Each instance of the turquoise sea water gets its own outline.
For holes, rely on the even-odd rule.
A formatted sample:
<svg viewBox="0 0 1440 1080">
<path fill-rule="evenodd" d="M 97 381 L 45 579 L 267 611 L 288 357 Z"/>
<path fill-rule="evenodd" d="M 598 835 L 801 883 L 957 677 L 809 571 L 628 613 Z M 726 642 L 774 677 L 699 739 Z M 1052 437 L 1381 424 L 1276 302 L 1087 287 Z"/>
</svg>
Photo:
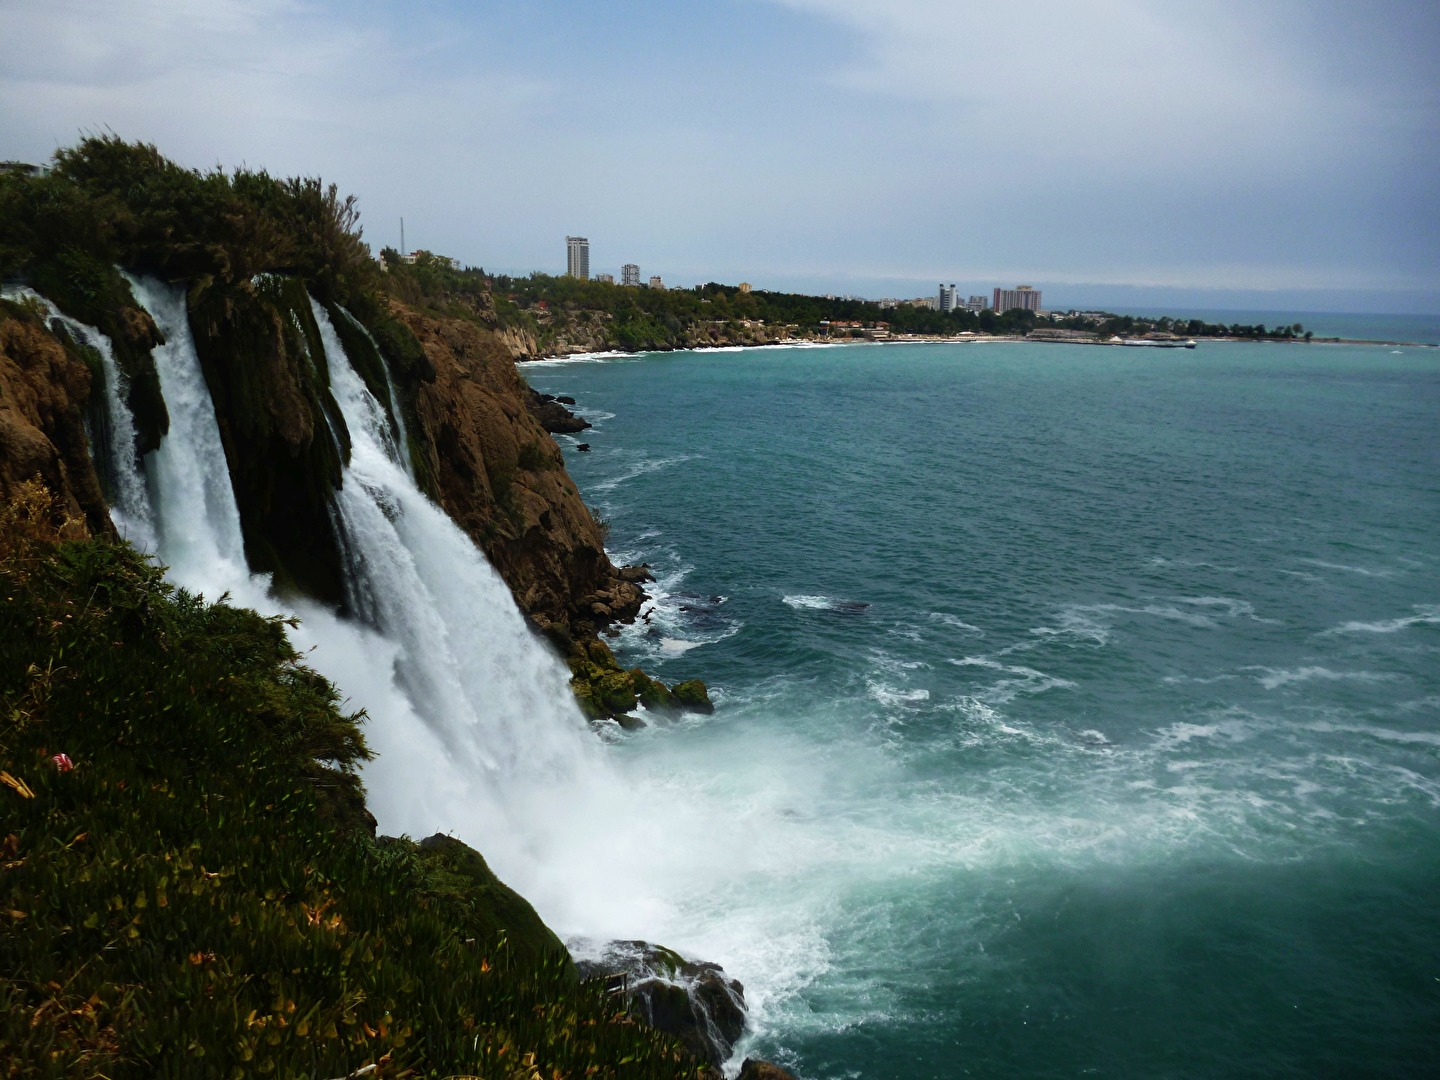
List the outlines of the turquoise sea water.
<svg viewBox="0 0 1440 1080">
<path fill-rule="evenodd" d="M 649 768 L 671 759 L 682 782 L 730 791 L 734 817 L 758 822 L 755 857 L 716 849 L 712 953 L 749 986 L 757 1031 L 749 1048 L 808 1077 L 1062 1077 L 1415 1076 L 1440 1074 L 1440 353 L 1230 344 L 1169 353 L 994 344 L 717 351 L 524 365 L 537 389 L 576 396 L 593 451 L 566 455 L 582 494 L 609 522 L 616 556 L 653 565 L 658 603 L 616 650 L 665 678 L 704 677 L 720 704 L 714 717 L 640 732 L 613 750 Z"/>
</svg>

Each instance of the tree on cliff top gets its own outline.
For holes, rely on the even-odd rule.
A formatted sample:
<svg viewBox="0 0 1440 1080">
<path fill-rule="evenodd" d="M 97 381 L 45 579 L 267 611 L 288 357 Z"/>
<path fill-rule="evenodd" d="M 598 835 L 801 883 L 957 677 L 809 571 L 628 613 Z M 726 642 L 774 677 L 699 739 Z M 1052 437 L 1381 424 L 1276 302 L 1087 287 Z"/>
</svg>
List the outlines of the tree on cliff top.
<svg viewBox="0 0 1440 1080">
<path fill-rule="evenodd" d="M 200 291 L 236 285 L 266 272 L 299 276 L 323 299 L 345 300 L 374 284 L 378 272 L 361 237 L 356 200 L 316 178 L 274 178 L 264 171 L 189 170 L 165 158 L 156 147 L 109 135 L 90 138 L 56 153 L 52 172 L 43 176 L 0 174 L 0 272 L 9 277 L 31 277 L 46 264 L 80 257 L 186 282 Z"/>
</svg>

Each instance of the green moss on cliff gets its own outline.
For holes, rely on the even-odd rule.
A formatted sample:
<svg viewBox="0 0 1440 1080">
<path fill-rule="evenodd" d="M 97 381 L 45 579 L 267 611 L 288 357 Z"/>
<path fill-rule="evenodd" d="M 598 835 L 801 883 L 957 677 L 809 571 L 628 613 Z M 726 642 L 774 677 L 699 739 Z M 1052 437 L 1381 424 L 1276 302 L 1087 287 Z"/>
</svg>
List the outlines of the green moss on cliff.
<svg viewBox="0 0 1440 1080">
<path fill-rule="evenodd" d="M 597 985 L 580 985 L 543 924 L 459 842 L 379 844 L 369 837 L 355 766 L 368 755 L 355 716 L 341 713 L 335 688 L 299 664 L 282 620 L 200 600 L 164 585 L 160 571 L 125 546 L 61 539 L 71 531 L 38 501 L 0 508 L 0 833 L 0 1054 L 10 1078 L 340 1076 L 381 1061 L 384 1076 L 507 1076 L 525 1058 L 525 1076 L 695 1077 L 699 1066 L 670 1039 L 625 1022 Z"/>
</svg>

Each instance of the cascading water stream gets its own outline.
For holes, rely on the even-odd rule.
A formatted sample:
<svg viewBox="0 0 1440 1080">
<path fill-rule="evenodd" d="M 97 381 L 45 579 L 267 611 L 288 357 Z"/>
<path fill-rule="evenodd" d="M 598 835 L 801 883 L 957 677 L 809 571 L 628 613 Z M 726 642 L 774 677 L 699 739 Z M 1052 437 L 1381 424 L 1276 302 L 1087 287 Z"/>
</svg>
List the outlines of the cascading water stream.
<svg viewBox="0 0 1440 1080">
<path fill-rule="evenodd" d="M 397 390 L 388 367 L 382 364 L 387 390 L 392 406 L 391 420 L 394 425 L 386 424 L 382 429 L 387 443 L 393 440 L 399 455 L 399 460 L 404 464 L 406 471 L 414 475 L 407 429 Z M 344 307 L 337 305 L 338 309 L 346 320 L 369 341 L 377 356 L 382 355 L 378 344 L 369 330 Z M 333 327 L 329 327 L 332 335 L 327 341 L 326 349 L 332 349 L 331 342 L 335 341 L 337 347 L 332 350 L 336 355 L 344 355 L 343 348 L 338 348 L 338 339 L 333 336 Z"/>
<path fill-rule="evenodd" d="M 155 321 L 166 342 L 152 350 L 157 373 L 170 418 L 170 428 L 159 448 L 145 457 L 144 464 L 157 536 L 157 553 L 176 583 L 213 596 L 229 590 L 240 597 L 256 595 L 245 557 L 240 520 L 214 410 L 189 325 L 184 291 L 180 287 L 127 275 L 133 294 Z"/>
<path fill-rule="evenodd" d="M 351 367 L 325 310 L 311 301 L 325 347 L 331 389 L 352 436 L 351 459 L 335 503 L 350 564 L 347 582 L 353 604 L 401 648 L 397 674 L 421 716 L 434 718 L 437 734 L 465 764 L 511 775 L 538 770 L 577 772 L 594 766 L 592 741 L 565 685 L 569 674 L 531 635 L 502 580 L 459 528 L 420 492 L 393 446 L 386 413 Z"/>
<path fill-rule="evenodd" d="M 99 330 L 63 314 L 44 297 L 26 286 L 4 292 L 7 298 L 38 303 L 44 309 L 47 320 L 60 322 L 77 343 L 94 348 L 100 358 L 104 384 L 93 391 L 102 394 L 108 431 L 105 439 L 99 441 L 106 451 L 97 465 L 104 475 L 109 489 L 111 518 L 119 533 L 143 551 L 156 550 L 155 526 L 150 513 L 150 500 L 136 453 L 137 440 L 133 418 L 126 403 L 130 384 L 115 359 L 112 341 Z"/>
</svg>

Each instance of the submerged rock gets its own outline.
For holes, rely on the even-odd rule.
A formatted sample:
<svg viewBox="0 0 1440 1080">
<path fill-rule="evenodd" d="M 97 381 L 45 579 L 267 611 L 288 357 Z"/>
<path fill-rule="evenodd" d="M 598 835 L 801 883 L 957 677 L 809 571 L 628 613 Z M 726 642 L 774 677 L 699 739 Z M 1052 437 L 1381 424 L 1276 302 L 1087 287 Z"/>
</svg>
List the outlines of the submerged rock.
<svg viewBox="0 0 1440 1080">
<path fill-rule="evenodd" d="M 756 1059 L 746 1058 L 740 1070 L 738 1080 L 796 1080 L 793 1074 L 772 1064 Z"/>
<path fill-rule="evenodd" d="M 646 941 L 610 941 L 598 960 L 580 961 L 577 965 L 583 979 L 624 977 L 623 984 L 630 1011 L 637 1019 L 661 1031 L 676 1036 L 694 1057 L 718 1067 L 726 1060 L 745 1029 L 746 1013 L 742 984 L 726 975 L 718 964 L 688 960 L 672 950 Z"/>
</svg>

